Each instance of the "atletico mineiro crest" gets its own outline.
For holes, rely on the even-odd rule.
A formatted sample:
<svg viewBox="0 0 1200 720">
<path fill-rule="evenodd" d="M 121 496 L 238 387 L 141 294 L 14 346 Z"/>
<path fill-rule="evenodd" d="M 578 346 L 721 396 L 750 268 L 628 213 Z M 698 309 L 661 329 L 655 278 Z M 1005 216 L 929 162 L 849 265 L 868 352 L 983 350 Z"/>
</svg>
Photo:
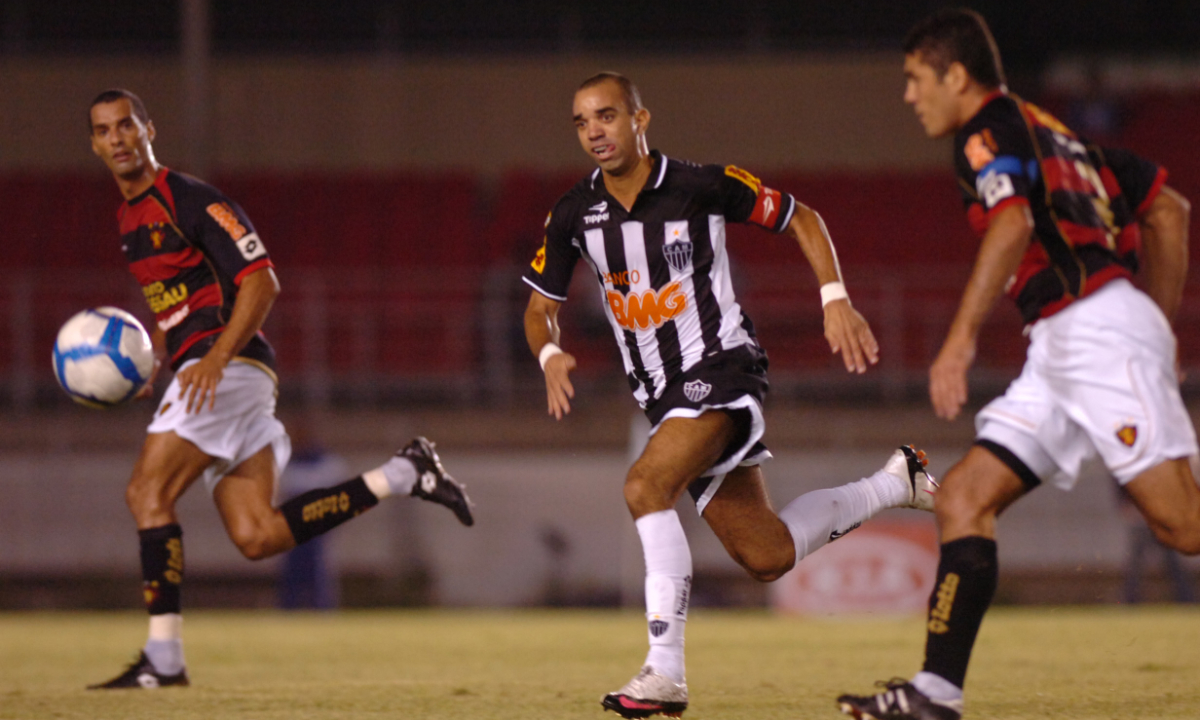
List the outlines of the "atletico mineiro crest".
<svg viewBox="0 0 1200 720">
<path fill-rule="evenodd" d="M 1137 439 L 1137 429 L 1135 425 L 1130 424 L 1126 424 L 1116 431 L 1116 435 L 1119 440 L 1128 447 L 1132 447 L 1135 443 Z"/>
</svg>

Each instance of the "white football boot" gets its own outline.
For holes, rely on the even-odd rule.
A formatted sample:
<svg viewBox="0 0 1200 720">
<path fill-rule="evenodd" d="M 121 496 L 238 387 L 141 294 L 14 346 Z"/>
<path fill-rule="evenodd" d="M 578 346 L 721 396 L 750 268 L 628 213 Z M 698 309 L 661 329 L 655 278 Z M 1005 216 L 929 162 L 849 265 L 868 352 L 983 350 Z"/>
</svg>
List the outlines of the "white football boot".
<svg viewBox="0 0 1200 720">
<path fill-rule="evenodd" d="M 678 683 L 648 666 L 644 666 L 637 675 L 618 691 L 606 695 L 602 700 L 602 704 L 605 709 L 614 711 L 623 718 L 647 718 L 656 714 L 660 714 L 671 717 L 681 717 L 688 704 L 688 692 L 686 682 Z"/>
<path fill-rule="evenodd" d="M 905 481 L 909 487 L 909 502 L 901 507 L 923 510 L 932 512 L 934 508 L 934 496 L 939 487 L 938 483 L 925 469 L 928 459 L 924 451 L 915 449 L 912 445 L 904 445 L 897 449 L 884 467 L 883 471 Z"/>
</svg>

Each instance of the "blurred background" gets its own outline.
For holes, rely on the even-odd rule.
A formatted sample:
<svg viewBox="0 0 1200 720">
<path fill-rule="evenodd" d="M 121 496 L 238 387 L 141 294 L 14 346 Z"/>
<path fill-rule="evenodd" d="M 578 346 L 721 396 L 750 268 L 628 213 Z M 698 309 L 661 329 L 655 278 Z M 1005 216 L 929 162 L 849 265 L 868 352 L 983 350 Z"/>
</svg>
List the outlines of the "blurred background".
<svg viewBox="0 0 1200 720">
<path fill-rule="evenodd" d="M 285 1 L 3 0 L 0 25 L 0 607 L 139 607 L 137 544 L 122 492 L 152 409 L 145 403 L 101 413 L 74 406 L 56 386 L 48 359 L 57 327 L 81 308 L 111 303 L 150 318 L 120 251 L 115 219 L 120 194 L 87 143 L 86 114 L 91 97 L 112 86 L 141 94 L 156 125 L 159 161 L 214 183 L 246 210 L 274 258 L 284 291 L 264 329 L 279 354 L 281 415 L 297 439 L 299 472 L 356 473 L 377 465 L 414 434 L 428 435 L 477 503 L 478 525 L 464 530 L 441 508 L 393 500 L 331 535 L 325 548 L 288 571 L 280 559 L 253 564 L 238 556 L 202 488 L 184 499 L 188 606 L 537 605 L 641 605 L 641 553 L 619 491 L 625 470 L 646 436 L 591 279 L 580 272 L 563 312 L 564 347 L 579 358 L 575 411 L 561 423 L 546 418 L 542 377 L 524 342 L 521 315 L 529 293 L 519 277 L 541 243 L 542 220 L 557 198 L 591 168 L 569 125 L 572 90 L 596 70 L 617 70 L 635 79 L 652 114 L 650 146 L 699 163 L 737 163 L 822 213 L 834 238 L 850 292 L 880 339 L 883 360 L 864 377 L 848 376 L 823 343 L 817 286 L 798 249 L 782 238 L 738 227 L 729 234 L 738 294 L 772 360 L 767 441 L 777 456 L 765 469 L 779 505 L 805 490 L 853 480 L 877 470 L 900 441 L 926 446 L 939 474 L 966 452 L 973 421 L 937 422 L 925 399 L 926 372 L 951 318 L 975 252 L 950 167 L 950 144 L 926 140 L 903 98 L 901 41 L 909 26 L 944 3 L 850 0 L 797 3 L 778 0 L 453 3 L 352 0 L 322 4 Z M 970 3 L 991 21 L 1015 92 L 1044 105 L 1086 136 L 1130 148 L 1169 167 L 1171 186 L 1200 201 L 1200 5 L 1182 0 L 1146 3 L 1010 0 Z M 1072 494 L 1041 488 L 1001 521 L 1001 599 L 1006 602 L 1118 602 L 1189 599 L 1195 565 L 1161 554 L 1100 467 L 1090 467 Z M 930 519 L 900 512 L 820 553 L 773 595 L 743 576 L 687 506 L 699 604 L 775 605 L 809 612 L 886 611 L 923 603 L 937 542 Z M 1017 312 L 1006 299 L 993 312 L 972 377 L 973 408 L 999 392 L 1018 373 L 1026 349 Z M 1189 289 L 1177 323 L 1186 398 L 1194 409 L 1200 387 L 1200 299 Z"/>
</svg>

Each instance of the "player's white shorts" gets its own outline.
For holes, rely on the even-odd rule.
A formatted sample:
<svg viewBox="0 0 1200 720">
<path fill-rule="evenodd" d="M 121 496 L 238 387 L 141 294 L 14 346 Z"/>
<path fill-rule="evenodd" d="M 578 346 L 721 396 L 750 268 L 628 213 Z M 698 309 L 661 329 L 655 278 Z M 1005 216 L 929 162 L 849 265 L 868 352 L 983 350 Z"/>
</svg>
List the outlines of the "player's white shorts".
<svg viewBox="0 0 1200 720">
<path fill-rule="evenodd" d="M 283 425 L 274 415 L 276 406 L 276 384 L 274 378 L 255 365 L 235 359 L 226 366 L 223 378 L 217 387 L 214 408 L 209 410 L 207 403 L 199 413 L 186 413 L 186 399 L 179 399 L 180 387 L 176 378 L 167 389 L 146 432 L 159 433 L 171 431 L 194 444 L 204 453 L 214 458 L 214 462 L 205 470 L 201 478 L 211 494 L 219 481 L 233 469 L 269 445 L 275 454 L 276 480 L 290 458 L 291 452 L 290 440 Z M 193 360 L 182 365 L 181 370 L 199 360 Z"/>
<path fill-rule="evenodd" d="M 976 417 L 977 440 L 992 442 L 1013 453 L 1037 478 L 1070 490 L 1076 481 L 1083 462 L 1097 454 L 1122 486 L 1141 473 L 1165 461 L 1196 456 L 1198 447 L 1194 428 L 1180 396 L 1175 366 L 1176 341 L 1165 317 L 1151 299 L 1126 280 L 1114 280 L 1086 298 L 1033 325 L 1026 363 L 1021 374 L 1002 396 L 988 404 Z"/>
</svg>

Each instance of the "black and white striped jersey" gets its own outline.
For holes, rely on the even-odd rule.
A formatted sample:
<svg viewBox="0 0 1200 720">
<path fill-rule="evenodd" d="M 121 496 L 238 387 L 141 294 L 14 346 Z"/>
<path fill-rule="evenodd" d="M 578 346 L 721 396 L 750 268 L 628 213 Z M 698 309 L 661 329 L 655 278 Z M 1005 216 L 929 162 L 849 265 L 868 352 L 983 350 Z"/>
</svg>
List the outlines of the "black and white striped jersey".
<svg viewBox="0 0 1200 720">
<path fill-rule="evenodd" d="M 582 257 L 599 282 L 607 317 L 613 327 L 634 396 L 643 407 L 657 398 L 678 375 L 711 354 L 745 345 L 756 345 L 753 328 L 734 296 L 726 247 L 725 222 L 750 222 L 779 233 L 786 229 L 795 211 L 794 197 L 766 187 L 751 174 L 734 166 L 700 165 L 670 159 L 653 150 L 653 168 L 649 179 L 629 212 L 607 192 L 598 168 L 561 198 L 547 218 L 544 242 L 523 279 L 538 292 L 556 301 L 565 301 L 574 266 Z"/>
</svg>

